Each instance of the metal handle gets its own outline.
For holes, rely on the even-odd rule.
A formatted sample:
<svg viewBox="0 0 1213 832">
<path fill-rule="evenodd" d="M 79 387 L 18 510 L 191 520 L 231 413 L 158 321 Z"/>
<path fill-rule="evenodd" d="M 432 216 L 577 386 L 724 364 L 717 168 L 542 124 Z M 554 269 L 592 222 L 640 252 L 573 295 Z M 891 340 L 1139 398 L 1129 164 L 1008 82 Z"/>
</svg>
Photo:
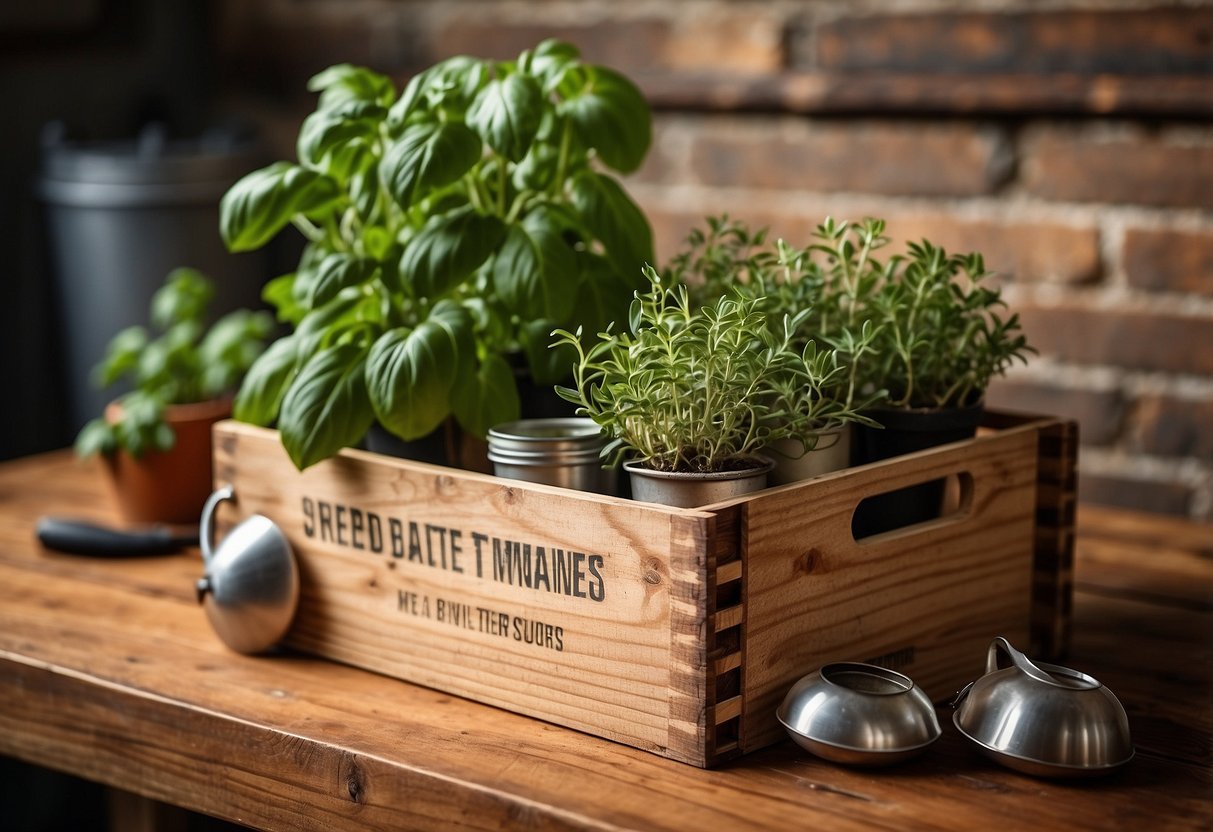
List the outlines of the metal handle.
<svg viewBox="0 0 1213 832">
<path fill-rule="evenodd" d="M 1023 653 L 1013 647 L 1005 637 L 998 636 L 994 639 L 989 648 L 987 656 L 987 674 L 1008 666 L 1012 666 L 1035 680 L 1052 685 L 1058 684 L 1054 677 L 1038 667 Z M 1004 656 L 1010 664 L 1004 664 L 1002 660 Z"/>
<path fill-rule="evenodd" d="M 228 484 L 218 489 L 209 496 L 204 506 L 199 527 L 199 543 L 204 562 L 210 564 L 213 554 L 212 548 L 213 526 L 213 515 L 219 503 L 234 498 L 234 488 Z"/>
</svg>

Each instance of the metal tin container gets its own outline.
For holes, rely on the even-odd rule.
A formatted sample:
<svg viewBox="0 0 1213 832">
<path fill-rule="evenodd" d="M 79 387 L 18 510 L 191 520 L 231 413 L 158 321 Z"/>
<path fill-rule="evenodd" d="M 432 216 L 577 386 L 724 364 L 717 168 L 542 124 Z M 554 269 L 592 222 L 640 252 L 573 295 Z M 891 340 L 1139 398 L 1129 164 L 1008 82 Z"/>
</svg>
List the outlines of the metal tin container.
<svg viewBox="0 0 1213 832">
<path fill-rule="evenodd" d="M 617 468 L 603 468 L 601 452 L 606 440 L 597 424 L 588 418 L 565 417 L 559 418 L 524 419 L 495 426 L 488 432 L 488 458 L 493 463 L 495 474 L 500 477 L 606 494 L 616 494 Z"/>
</svg>

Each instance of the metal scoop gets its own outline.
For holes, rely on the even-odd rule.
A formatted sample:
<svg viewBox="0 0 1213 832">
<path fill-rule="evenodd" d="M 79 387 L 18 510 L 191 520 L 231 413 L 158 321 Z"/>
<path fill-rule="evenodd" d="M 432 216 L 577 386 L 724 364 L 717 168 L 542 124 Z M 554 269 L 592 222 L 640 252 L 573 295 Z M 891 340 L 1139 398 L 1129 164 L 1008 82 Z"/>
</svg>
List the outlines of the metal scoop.
<svg viewBox="0 0 1213 832">
<path fill-rule="evenodd" d="M 206 568 L 205 574 L 196 584 L 198 600 L 205 608 L 212 627 L 226 645 L 237 652 L 249 654 L 261 652 L 277 644 L 288 631 L 296 609 L 299 592 L 299 575 L 292 549 L 285 535 L 275 523 L 263 515 L 252 515 L 234 528 L 216 549 L 212 549 L 213 515 L 220 502 L 235 498 L 232 486 L 226 486 L 214 492 L 205 503 L 200 523 L 199 541 Z"/>
</svg>

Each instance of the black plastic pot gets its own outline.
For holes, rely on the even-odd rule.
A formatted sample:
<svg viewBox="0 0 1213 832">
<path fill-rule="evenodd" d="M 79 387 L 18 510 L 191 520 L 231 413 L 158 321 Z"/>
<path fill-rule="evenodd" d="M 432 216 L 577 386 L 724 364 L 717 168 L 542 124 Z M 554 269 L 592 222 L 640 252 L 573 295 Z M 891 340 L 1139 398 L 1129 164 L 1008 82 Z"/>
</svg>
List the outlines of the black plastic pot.
<svg viewBox="0 0 1213 832">
<path fill-rule="evenodd" d="M 875 462 L 971 438 L 975 435 L 984 410 L 982 402 L 967 407 L 942 409 L 877 409 L 866 414 L 885 427 L 879 429 L 860 426 L 857 438 L 859 464 Z M 852 521 L 852 532 L 856 539 L 927 521 L 940 516 L 946 480 L 937 479 L 865 499 L 857 508 Z"/>
<path fill-rule="evenodd" d="M 373 424 L 365 439 L 365 446 L 369 451 L 406 459 L 491 474 L 493 469 L 487 455 L 488 442 L 465 432 L 454 418 L 449 418 L 430 435 L 415 440 L 405 441 L 390 433 L 377 423 Z M 553 385 L 538 385 L 532 379 L 528 369 L 521 363 L 521 359 L 510 356 L 518 389 L 522 419 L 557 418 L 574 417 L 575 406 L 556 395 Z"/>
<path fill-rule="evenodd" d="M 430 434 L 415 440 L 406 441 L 390 433 L 377 422 L 372 425 L 365 438 L 366 449 L 373 452 L 404 459 L 491 474 L 492 468 L 487 455 L 487 442 L 463 430 L 454 418 L 449 418 Z"/>
</svg>

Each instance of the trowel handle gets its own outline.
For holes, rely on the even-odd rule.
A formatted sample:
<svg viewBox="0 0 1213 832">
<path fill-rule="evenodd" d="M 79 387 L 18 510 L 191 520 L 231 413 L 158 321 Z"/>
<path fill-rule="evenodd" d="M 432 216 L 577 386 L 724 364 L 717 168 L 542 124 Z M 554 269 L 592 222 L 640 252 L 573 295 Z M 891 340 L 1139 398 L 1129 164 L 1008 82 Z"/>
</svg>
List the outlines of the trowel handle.
<svg viewBox="0 0 1213 832">
<path fill-rule="evenodd" d="M 219 503 L 227 500 L 234 499 L 234 488 L 229 484 L 223 486 L 212 493 L 205 503 L 200 521 L 199 532 L 199 543 L 204 561 L 209 564 L 212 558 L 212 542 L 214 531 L 213 515 Z"/>
</svg>

